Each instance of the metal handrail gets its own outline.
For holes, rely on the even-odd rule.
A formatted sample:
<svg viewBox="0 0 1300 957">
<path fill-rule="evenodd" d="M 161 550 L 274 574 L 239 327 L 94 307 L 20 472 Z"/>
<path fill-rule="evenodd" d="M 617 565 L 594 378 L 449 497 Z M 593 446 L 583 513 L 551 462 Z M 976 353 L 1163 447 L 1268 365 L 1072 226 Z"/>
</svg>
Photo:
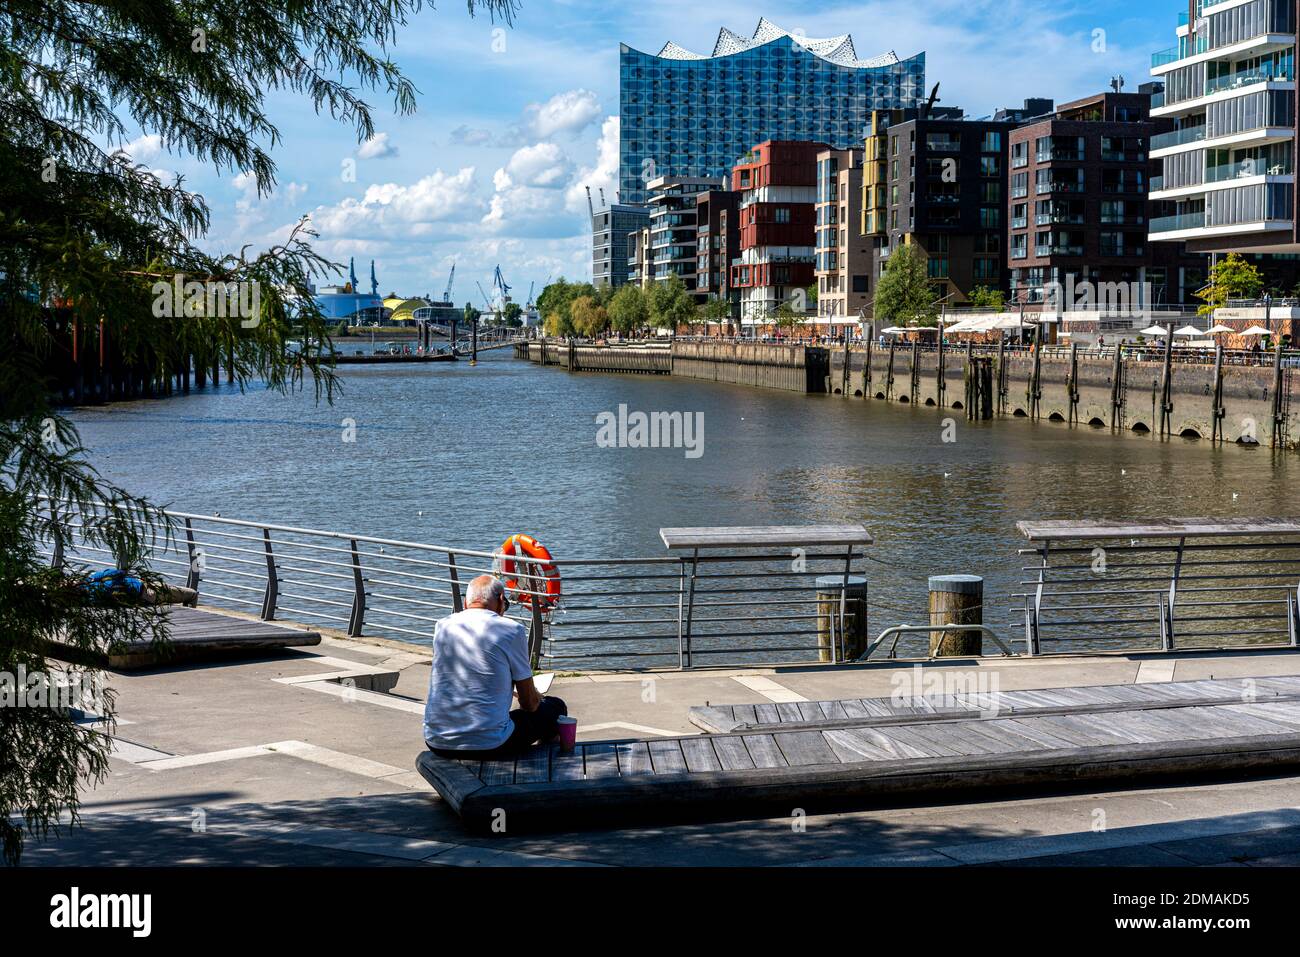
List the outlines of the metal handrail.
<svg viewBox="0 0 1300 957">
<path fill-rule="evenodd" d="M 914 633 L 978 631 L 989 636 L 1000 649 L 1004 657 L 1017 657 L 1016 653 L 1008 647 L 991 627 L 981 624 L 947 624 L 945 625 L 898 625 L 887 628 L 876 638 L 855 661 L 860 662 L 867 661 L 873 652 L 883 644 L 889 637 L 894 636 L 895 640 L 888 657 L 895 658 L 899 637 L 904 634 Z"/>
</svg>

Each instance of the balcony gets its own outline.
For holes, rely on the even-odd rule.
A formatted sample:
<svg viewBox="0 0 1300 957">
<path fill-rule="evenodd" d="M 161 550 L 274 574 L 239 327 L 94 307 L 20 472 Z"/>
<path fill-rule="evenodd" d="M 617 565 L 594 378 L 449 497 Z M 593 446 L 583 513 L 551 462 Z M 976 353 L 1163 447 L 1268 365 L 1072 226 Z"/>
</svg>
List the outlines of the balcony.
<svg viewBox="0 0 1300 957">
<path fill-rule="evenodd" d="M 1103 150 L 1101 157 L 1102 161 L 1107 162 L 1134 163 L 1144 163 L 1148 160 L 1146 151 L 1129 150 Z"/>
<path fill-rule="evenodd" d="M 1151 67 L 1154 69 L 1177 61 L 1180 57 L 1179 48 L 1176 46 L 1152 54 L 1151 61 Z"/>
<path fill-rule="evenodd" d="M 1293 171 L 1292 164 L 1285 162 L 1266 165 L 1264 161 L 1253 159 L 1246 159 L 1238 162 L 1207 167 L 1205 174 L 1205 183 L 1216 183 L 1267 175 L 1273 176 L 1290 175 Z"/>
<path fill-rule="evenodd" d="M 1203 141 L 1206 137 L 1207 127 L 1203 124 L 1198 126 L 1190 127 L 1154 136 L 1151 140 L 1151 150 L 1155 151 Z"/>
<path fill-rule="evenodd" d="M 1149 230 L 1151 234 L 1206 228 L 1206 216 L 1204 212 L 1197 212 L 1165 217 L 1159 217 L 1151 220 Z"/>
<path fill-rule="evenodd" d="M 1037 194 L 1042 195 L 1052 193 L 1083 193 L 1085 190 L 1084 184 L 1077 181 L 1071 181 L 1061 180 L 1037 184 Z"/>
<path fill-rule="evenodd" d="M 1055 148 L 1046 150 L 1039 150 L 1036 154 L 1036 161 L 1040 163 L 1063 161 L 1074 162 L 1081 162 L 1085 159 L 1083 150 L 1068 148 Z"/>
<path fill-rule="evenodd" d="M 1252 70 L 1244 71 L 1208 80 L 1206 84 L 1205 94 L 1209 95 L 1227 90 L 1233 90 L 1240 89 L 1260 83 L 1273 81 L 1286 82 L 1295 79 L 1284 72 L 1276 72 L 1271 65 Z"/>
<path fill-rule="evenodd" d="M 1083 225 L 1085 221 L 1083 214 L 1050 213 L 1048 214 L 1037 214 L 1035 217 L 1035 225 L 1039 226 L 1048 225 Z"/>
<path fill-rule="evenodd" d="M 1012 218 L 1010 225 L 1010 228 L 1015 229 L 1023 229 L 1028 227 L 1028 219 L 1026 215 L 1025 217 L 1020 217 Z"/>
</svg>

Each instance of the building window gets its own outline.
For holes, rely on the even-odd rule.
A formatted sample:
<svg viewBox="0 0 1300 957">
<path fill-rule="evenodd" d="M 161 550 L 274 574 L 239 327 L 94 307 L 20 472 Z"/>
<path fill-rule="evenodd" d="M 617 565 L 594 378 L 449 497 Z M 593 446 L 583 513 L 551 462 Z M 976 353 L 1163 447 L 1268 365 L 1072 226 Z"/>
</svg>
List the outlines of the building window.
<svg viewBox="0 0 1300 957">
<path fill-rule="evenodd" d="M 1001 153 L 1002 137 L 1001 132 L 995 131 L 989 131 L 984 133 L 981 148 L 981 152 L 992 153 Z"/>
<path fill-rule="evenodd" d="M 774 214 L 776 223 L 790 223 L 790 209 L 787 207 L 777 207 Z"/>
</svg>

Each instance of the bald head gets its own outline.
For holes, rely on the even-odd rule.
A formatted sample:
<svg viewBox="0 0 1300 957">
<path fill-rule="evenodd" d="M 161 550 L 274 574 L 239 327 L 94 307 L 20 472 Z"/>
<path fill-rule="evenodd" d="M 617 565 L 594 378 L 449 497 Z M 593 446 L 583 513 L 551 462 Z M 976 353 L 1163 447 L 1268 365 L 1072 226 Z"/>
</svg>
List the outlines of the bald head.
<svg viewBox="0 0 1300 957">
<path fill-rule="evenodd" d="M 501 614 L 505 611 L 504 588 L 500 580 L 490 574 L 483 574 L 473 579 L 468 585 L 466 595 L 466 607 L 473 608 L 483 608 Z"/>
</svg>

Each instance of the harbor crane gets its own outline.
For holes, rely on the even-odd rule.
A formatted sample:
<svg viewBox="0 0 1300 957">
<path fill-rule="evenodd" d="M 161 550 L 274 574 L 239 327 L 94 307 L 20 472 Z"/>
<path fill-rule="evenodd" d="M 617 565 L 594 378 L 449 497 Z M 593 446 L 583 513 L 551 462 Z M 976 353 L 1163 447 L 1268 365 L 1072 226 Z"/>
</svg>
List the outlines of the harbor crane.
<svg viewBox="0 0 1300 957">
<path fill-rule="evenodd" d="M 450 271 L 448 282 L 443 296 L 442 301 L 448 303 L 452 302 L 451 298 L 455 272 L 456 264 L 454 261 Z"/>
<path fill-rule="evenodd" d="M 492 310 L 492 306 L 486 291 L 482 288 L 481 282 L 475 281 L 485 304 L 486 311 L 491 312 Z"/>
<path fill-rule="evenodd" d="M 505 307 L 511 300 L 509 292 L 512 287 L 506 283 L 498 263 L 494 271 L 493 284 L 494 296 L 499 296 L 498 304 L 498 308 L 503 311 Z"/>
</svg>

